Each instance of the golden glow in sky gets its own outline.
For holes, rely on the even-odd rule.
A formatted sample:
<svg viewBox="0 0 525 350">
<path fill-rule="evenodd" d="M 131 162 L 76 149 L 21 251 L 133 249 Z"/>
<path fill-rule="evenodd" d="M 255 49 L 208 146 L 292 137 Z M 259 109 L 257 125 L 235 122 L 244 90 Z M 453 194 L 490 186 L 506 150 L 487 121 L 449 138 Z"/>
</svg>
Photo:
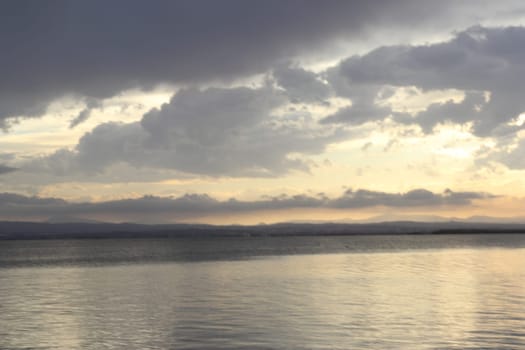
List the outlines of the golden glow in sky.
<svg viewBox="0 0 525 350">
<path fill-rule="evenodd" d="M 37 219 L 66 216 L 110 221 L 244 223 L 287 221 L 317 221 L 464 218 L 472 216 L 520 217 L 525 194 L 525 101 L 523 94 L 525 31 L 520 3 L 510 1 L 504 4 L 444 4 L 421 11 L 420 5 L 399 3 L 395 8 L 375 5 L 365 9 L 356 3 L 326 5 L 325 12 L 304 8 L 305 21 L 280 16 L 262 21 L 245 20 L 252 15 L 242 11 L 224 13 L 227 23 L 215 17 L 189 33 L 174 25 L 177 21 L 145 21 L 149 13 L 132 26 L 116 18 L 93 29 L 81 5 L 72 6 L 63 19 L 54 11 L 38 14 L 40 23 L 55 23 L 47 32 L 32 26 L 18 36 L 7 28 L 5 39 L 13 49 L 0 69 L 0 125 L 4 130 L 0 138 L 0 220 Z M 132 38 L 141 38 L 144 45 L 130 45 Z M 29 56 L 23 46 L 38 45 Z M 240 23 L 232 32 L 230 23 Z M 75 38 L 84 38 L 81 48 Z"/>
</svg>

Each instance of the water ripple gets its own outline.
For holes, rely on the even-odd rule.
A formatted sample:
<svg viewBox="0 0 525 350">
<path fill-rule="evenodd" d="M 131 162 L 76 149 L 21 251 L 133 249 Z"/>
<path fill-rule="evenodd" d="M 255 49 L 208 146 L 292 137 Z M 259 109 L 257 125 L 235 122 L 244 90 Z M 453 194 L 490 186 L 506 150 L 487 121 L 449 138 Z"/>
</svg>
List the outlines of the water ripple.
<svg viewBox="0 0 525 350">
<path fill-rule="evenodd" d="M 67 255 L 67 261 L 84 261 L 80 263 L 26 265 L 22 256 L 8 256 L 25 249 L 0 246 L 0 260 L 20 262 L 0 268 L 0 349 L 259 349 L 525 349 L 525 249 L 500 242 L 497 247 L 478 246 L 464 247 L 417 247 L 418 243 L 410 249 L 379 249 L 369 242 L 370 247 L 357 250 L 330 254 L 278 255 L 248 259 L 249 253 L 243 253 L 244 259 L 227 260 L 217 252 L 218 259 L 156 260 L 110 263 L 97 261 L 110 253 L 115 242 L 88 242 L 88 247 L 80 247 L 87 242 L 77 241 L 75 247 L 62 242 L 55 246 L 56 256 Z M 136 243 L 122 240 L 116 254 L 127 251 L 136 256 L 153 256 L 158 252 L 181 252 L 181 247 L 158 247 L 151 242 L 143 247 L 152 251 L 140 253 Z M 26 260 L 43 258 L 42 250 L 51 252 L 52 242 L 50 246 L 28 249 L 41 254 L 26 256 Z M 246 243 L 230 242 L 238 252 Z M 286 249 L 279 240 L 279 251 Z M 65 246 L 65 254 L 58 251 Z M 93 265 L 84 262 L 95 261 Z"/>
</svg>

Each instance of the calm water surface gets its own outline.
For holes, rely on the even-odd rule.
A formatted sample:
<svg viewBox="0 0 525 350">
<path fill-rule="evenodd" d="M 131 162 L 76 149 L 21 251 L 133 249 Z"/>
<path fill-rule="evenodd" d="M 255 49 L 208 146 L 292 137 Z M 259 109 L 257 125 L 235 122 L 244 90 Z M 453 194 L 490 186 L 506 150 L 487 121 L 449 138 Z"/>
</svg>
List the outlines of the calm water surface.
<svg viewBox="0 0 525 350">
<path fill-rule="evenodd" d="M 447 235 L 429 236 L 247 238 L 208 239 L 16 241 L 0 243 L 0 349 L 518 349 L 525 349 L 525 235 Z"/>
</svg>

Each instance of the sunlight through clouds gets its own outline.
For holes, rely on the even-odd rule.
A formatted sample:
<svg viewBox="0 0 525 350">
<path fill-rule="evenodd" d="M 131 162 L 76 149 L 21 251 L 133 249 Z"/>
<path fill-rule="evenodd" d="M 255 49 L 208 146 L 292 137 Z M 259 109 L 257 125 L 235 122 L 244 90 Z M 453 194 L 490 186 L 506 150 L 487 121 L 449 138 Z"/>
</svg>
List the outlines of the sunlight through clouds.
<svg viewBox="0 0 525 350">
<path fill-rule="evenodd" d="M 64 17 L 52 8 L 34 13 L 41 23 L 54 23 L 47 33 L 29 23 L 20 38 L 0 36 L 14 51 L 0 67 L 0 127 L 5 130 L 0 138 L 0 192 L 58 198 L 74 202 L 101 202 L 154 196 L 165 197 L 201 192 L 218 200 L 254 201 L 280 195 L 321 194 L 333 198 L 346 188 L 359 188 L 381 193 L 408 193 L 421 187 L 436 194 L 448 188 L 454 191 L 525 196 L 523 173 L 525 169 L 525 104 L 523 94 L 525 31 L 519 2 L 431 2 L 379 2 L 369 5 L 353 1 L 315 6 L 310 2 L 300 9 L 302 18 L 295 17 L 298 9 L 292 1 L 257 4 L 257 21 L 252 8 L 242 2 L 234 8 L 210 2 L 213 15 L 204 23 L 201 10 L 190 5 L 181 12 L 179 2 L 165 2 L 147 11 L 140 11 L 143 5 L 134 2 L 127 13 L 134 19 L 115 27 L 115 21 L 99 21 L 95 32 L 89 19 L 97 3 L 75 3 Z M 122 12 L 117 6 L 105 4 L 104 18 L 120 18 Z M 158 26 L 146 26 L 143 18 L 154 18 Z M 143 46 L 132 44 L 128 38 L 139 38 Z M 190 33 L 182 29 L 185 25 L 195 27 Z M 15 23 L 4 21 L 7 30 Z M 23 39 L 29 46 L 15 45 Z"/>
</svg>

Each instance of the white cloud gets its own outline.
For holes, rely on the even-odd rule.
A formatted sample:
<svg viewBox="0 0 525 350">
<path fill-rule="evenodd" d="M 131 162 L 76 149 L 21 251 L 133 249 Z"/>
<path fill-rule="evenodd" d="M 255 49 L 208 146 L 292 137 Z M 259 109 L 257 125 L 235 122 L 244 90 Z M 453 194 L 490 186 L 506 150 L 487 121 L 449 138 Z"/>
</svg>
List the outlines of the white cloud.
<svg viewBox="0 0 525 350">
<path fill-rule="evenodd" d="M 30 171 L 54 173 L 58 175 L 99 174 L 114 164 L 124 163 L 139 168 L 171 169 L 183 173 L 217 176 L 275 176 L 294 170 L 306 171 L 308 165 L 301 159 L 301 155 L 317 154 L 322 153 L 327 145 L 344 139 L 348 134 L 342 127 L 321 127 L 313 121 L 300 117 L 308 112 L 297 113 L 292 111 L 278 117 L 272 116 L 275 109 L 290 102 L 284 91 L 277 90 L 269 84 L 258 88 L 239 87 L 231 88 L 183 89 L 176 93 L 169 102 L 145 114 L 140 122 L 128 123 L 103 123 L 82 136 L 74 149 L 61 149 L 48 156 L 33 160 L 23 168 Z"/>
<path fill-rule="evenodd" d="M 353 56 L 341 62 L 338 66 L 327 71 L 327 76 L 339 95 L 350 98 L 356 107 L 344 109 L 327 118 L 326 122 L 348 123 L 352 124 L 384 119 L 391 115 L 400 122 L 419 124 L 426 132 L 430 132 L 437 124 L 449 121 L 460 124 L 472 123 L 472 131 L 479 136 L 498 136 L 517 131 L 520 127 L 509 127 L 508 123 L 525 111 L 525 101 L 522 97 L 523 78 L 525 74 L 525 27 L 492 28 L 474 27 L 457 33 L 455 37 L 449 41 L 427 45 L 411 46 L 404 45 L 380 47 L 362 56 Z M 460 102 L 453 100 L 433 103 L 414 118 L 408 113 L 397 112 L 377 102 L 379 94 L 385 87 L 416 88 L 425 91 L 454 89 L 465 93 L 465 98 Z"/>
</svg>

